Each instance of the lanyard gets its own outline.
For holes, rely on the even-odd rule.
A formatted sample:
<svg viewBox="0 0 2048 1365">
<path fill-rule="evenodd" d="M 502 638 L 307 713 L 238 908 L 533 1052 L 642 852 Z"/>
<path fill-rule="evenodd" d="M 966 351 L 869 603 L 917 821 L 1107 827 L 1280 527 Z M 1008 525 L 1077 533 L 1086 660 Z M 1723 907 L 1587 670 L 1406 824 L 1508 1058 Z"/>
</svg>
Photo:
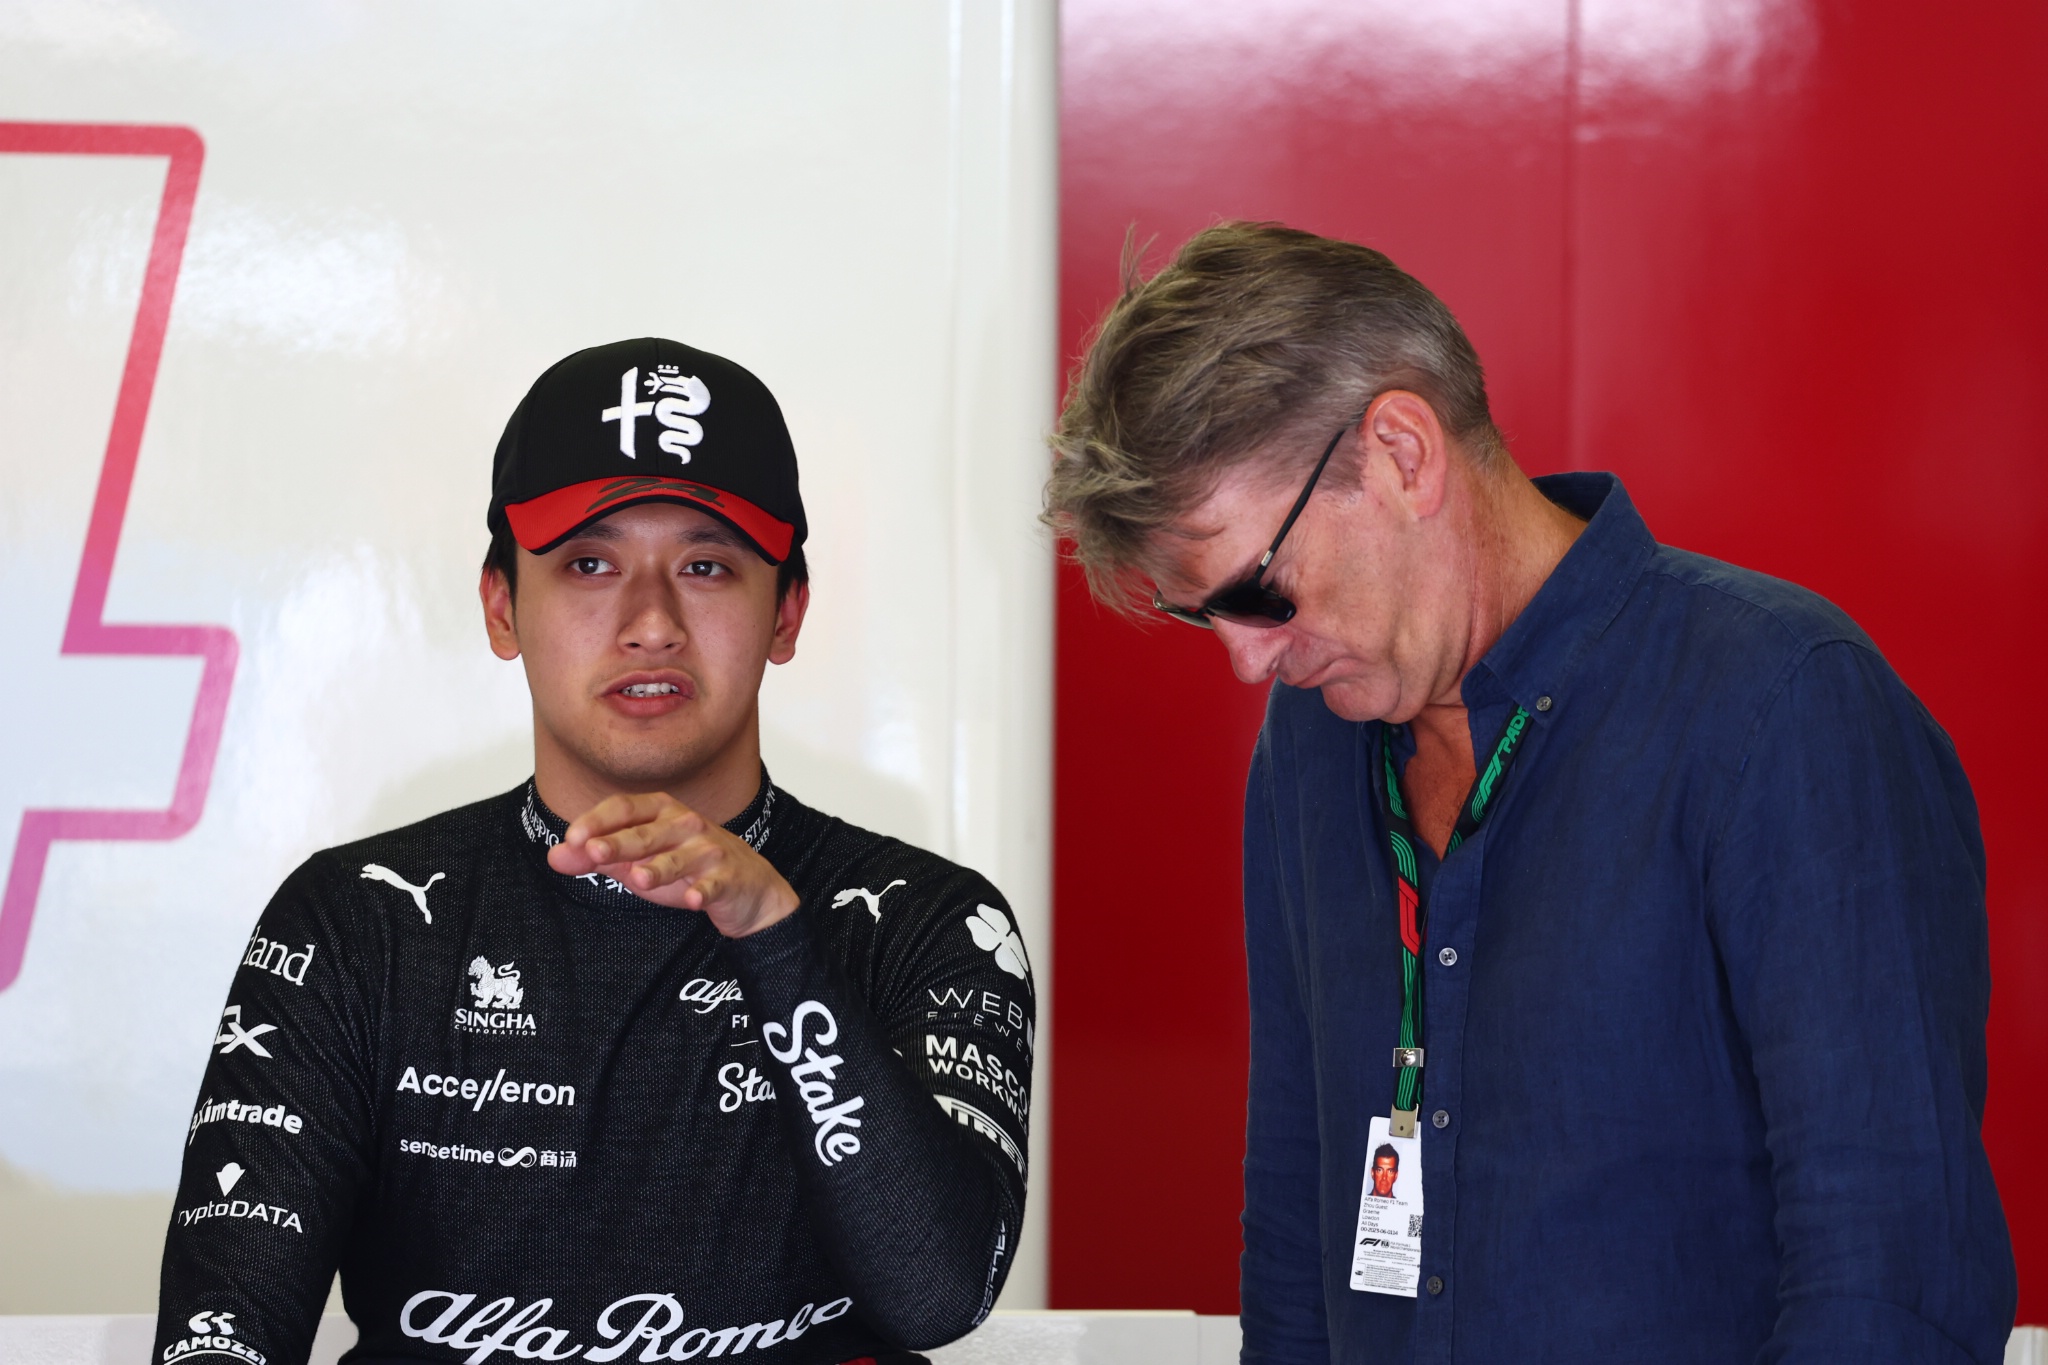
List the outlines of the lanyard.
<svg viewBox="0 0 2048 1365">
<path fill-rule="evenodd" d="M 1380 745 L 1384 793 L 1383 810 L 1395 876 L 1402 955 L 1403 998 L 1398 1046 L 1393 1051 L 1393 1065 L 1399 1070 L 1389 1131 L 1396 1137 L 1413 1137 L 1420 1100 L 1424 1051 L 1421 1044 L 1423 979 L 1420 958 L 1426 926 L 1426 912 L 1419 887 L 1415 847 L 1417 839 L 1400 792 L 1389 727 L 1383 726 Z M 1518 706 L 1510 717 L 1465 802 L 1446 847 L 1446 858 L 1481 827 L 1500 785 L 1518 753 L 1530 720 L 1529 712 Z"/>
</svg>

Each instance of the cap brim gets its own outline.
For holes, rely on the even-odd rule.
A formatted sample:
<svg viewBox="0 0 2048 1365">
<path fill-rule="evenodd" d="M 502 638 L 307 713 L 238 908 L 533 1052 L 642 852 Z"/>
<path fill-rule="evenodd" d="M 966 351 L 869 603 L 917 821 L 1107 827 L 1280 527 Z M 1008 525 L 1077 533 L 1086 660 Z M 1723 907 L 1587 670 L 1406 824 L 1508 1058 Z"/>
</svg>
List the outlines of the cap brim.
<svg viewBox="0 0 2048 1365">
<path fill-rule="evenodd" d="M 688 480 L 655 476 L 625 476 L 593 480 L 571 485 L 521 503 L 505 505 L 504 512 L 513 535 L 523 549 L 536 554 L 548 552 L 586 526 L 626 507 L 660 501 L 683 503 L 718 517 L 743 535 L 769 563 L 780 565 L 789 555 L 794 537 L 794 527 L 731 493 Z"/>
</svg>

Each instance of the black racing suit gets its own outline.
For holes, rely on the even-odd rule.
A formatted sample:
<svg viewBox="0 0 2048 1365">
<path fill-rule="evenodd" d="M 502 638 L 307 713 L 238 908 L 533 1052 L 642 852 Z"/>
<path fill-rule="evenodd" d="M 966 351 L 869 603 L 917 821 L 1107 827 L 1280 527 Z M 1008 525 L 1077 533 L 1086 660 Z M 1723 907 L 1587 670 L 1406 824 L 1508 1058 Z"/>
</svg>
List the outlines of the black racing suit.
<svg viewBox="0 0 2048 1365">
<path fill-rule="evenodd" d="M 761 851 L 802 898 L 794 916 L 744 939 L 724 939 L 703 915 L 650 904 L 605 878 L 561 876 L 544 859 L 565 825 L 526 788 L 310 858 L 288 878 L 261 917 L 234 981 L 191 1125 L 162 1271 L 156 1362 L 220 1355 L 259 1365 L 304 1362 L 335 1270 L 360 1339 L 349 1360 L 654 1362 L 751 1355 L 766 1364 L 834 1361 L 946 1343 L 984 1319 L 1009 1270 L 1021 1222 L 1035 999 L 1023 947 L 1003 899 L 975 872 L 806 808 L 764 780 L 760 795 L 728 828 Z"/>
</svg>

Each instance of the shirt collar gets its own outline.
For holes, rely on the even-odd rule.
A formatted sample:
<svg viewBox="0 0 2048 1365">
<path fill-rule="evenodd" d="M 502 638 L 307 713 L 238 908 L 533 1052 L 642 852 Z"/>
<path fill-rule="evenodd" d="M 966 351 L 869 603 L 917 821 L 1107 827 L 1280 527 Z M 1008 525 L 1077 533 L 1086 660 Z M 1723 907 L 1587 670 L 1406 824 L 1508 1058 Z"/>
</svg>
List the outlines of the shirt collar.
<svg viewBox="0 0 2048 1365">
<path fill-rule="evenodd" d="M 1579 472 L 1541 476 L 1532 481 L 1552 502 L 1589 523 L 1529 603 L 1464 681 L 1467 708 L 1476 708 L 1483 699 L 1473 693 L 1482 670 L 1508 697 L 1540 721 L 1566 704 L 1578 668 L 1589 649 L 1619 613 L 1657 545 L 1617 476 L 1607 473 Z"/>
</svg>

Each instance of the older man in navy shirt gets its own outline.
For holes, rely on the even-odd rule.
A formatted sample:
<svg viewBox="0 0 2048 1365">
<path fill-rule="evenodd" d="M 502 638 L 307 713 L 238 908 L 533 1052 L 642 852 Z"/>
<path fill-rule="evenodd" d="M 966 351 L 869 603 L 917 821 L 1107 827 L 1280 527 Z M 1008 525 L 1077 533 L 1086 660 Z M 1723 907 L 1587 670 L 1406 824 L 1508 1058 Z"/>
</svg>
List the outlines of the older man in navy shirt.
<svg viewBox="0 0 2048 1365">
<path fill-rule="evenodd" d="M 1489 418 L 1479 360 L 1444 305 L 1378 252 L 1272 226 L 1222 224 L 1111 309 L 1068 398 L 1047 505 L 1107 601 L 1147 589 L 1157 610 L 1214 630 L 1241 680 L 1274 683 L 1246 794 L 1245 891 L 1252 1027 L 1242 1290 L 1246 1362 L 1997 1362 L 2017 1298 L 2008 1234 L 1980 1137 L 1989 985 L 1982 849 L 1973 798 L 1950 741 L 1851 619 L 1805 589 L 1658 544 L 1612 475 L 1522 476 Z M 1376 1195 L 1370 1167 L 1384 1146 L 1400 1157 L 1392 1193 Z"/>
</svg>

